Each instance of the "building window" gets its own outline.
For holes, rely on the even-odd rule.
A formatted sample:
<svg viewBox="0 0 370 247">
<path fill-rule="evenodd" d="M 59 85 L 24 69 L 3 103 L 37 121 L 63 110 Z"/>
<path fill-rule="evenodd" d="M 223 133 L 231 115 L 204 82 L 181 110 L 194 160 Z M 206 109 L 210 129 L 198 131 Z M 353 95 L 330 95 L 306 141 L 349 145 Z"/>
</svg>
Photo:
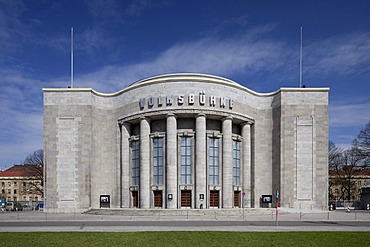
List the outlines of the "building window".
<svg viewBox="0 0 370 247">
<path fill-rule="evenodd" d="M 132 154 L 132 160 L 131 158 L 132 164 L 132 171 L 131 178 L 132 185 L 139 185 L 140 181 L 140 149 L 139 140 L 136 140 L 131 142 Z"/>
<path fill-rule="evenodd" d="M 25 181 L 24 183 L 23 181 L 23 185 L 25 188 L 27 183 Z"/>
<path fill-rule="evenodd" d="M 184 184 L 190 184 L 192 183 L 191 174 L 192 176 L 191 169 L 192 152 L 191 141 L 191 137 L 181 137 L 181 183 Z"/>
<path fill-rule="evenodd" d="M 11 182 L 8 182 L 8 186 L 10 187 L 11 186 Z"/>
<path fill-rule="evenodd" d="M 14 182 L 14 186 L 17 186 L 17 182 Z"/>
<path fill-rule="evenodd" d="M 2 182 L 2 187 L 5 187 L 5 182 Z"/>
<path fill-rule="evenodd" d="M 163 165 L 164 161 L 163 157 L 164 155 L 163 150 L 164 142 L 164 138 L 153 138 L 153 183 L 156 184 L 163 184 Z"/>
<path fill-rule="evenodd" d="M 17 194 L 17 190 L 15 188 L 14 190 L 14 194 Z"/>
<path fill-rule="evenodd" d="M 11 194 L 11 189 L 8 189 L 8 194 Z"/>
<path fill-rule="evenodd" d="M 211 185 L 215 185 L 219 184 L 219 139 L 217 138 L 210 138 L 209 141 L 209 182 Z"/>
<path fill-rule="evenodd" d="M 240 185 L 240 142 L 238 141 L 233 141 L 233 185 Z"/>
<path fill-rule="evenodd" d="M 361 187 L 362 185 L 362 181 L 358 181 L 358 186 Z"/>
</svg>

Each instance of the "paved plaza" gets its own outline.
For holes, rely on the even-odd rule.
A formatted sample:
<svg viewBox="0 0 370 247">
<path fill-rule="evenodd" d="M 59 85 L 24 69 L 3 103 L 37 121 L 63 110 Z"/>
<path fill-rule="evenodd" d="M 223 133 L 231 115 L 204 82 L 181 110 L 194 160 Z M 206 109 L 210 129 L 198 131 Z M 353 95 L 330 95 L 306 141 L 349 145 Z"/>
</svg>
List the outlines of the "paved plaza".
<svg viewBox="0 0 370 247">
<path fill-rule="evenodd" d="M 274 210 L 257 211 L 252 213 L 250 211 L 238 214 L 230 215 L 224 215 L 218 214 L 216 209 L 209 211 L 205 214 L 201 214 L 197 211 L 186 214 L 180 213 L 177 215 L 169 215 L 164 212 L 159 210 L 157 214 L 145 215 L 143 210 L 137 211 L 127 215 L 124 210 L 121 216 L 118 212 L 105 211 L 105 214 L 96 214 L 99 212 L 80 214 L 76 213 L 72 214 L 52 214 L 39 211 L 5 212 L 0 212 L 0 231 L 5 232 L 46 231 L 79 231 L 83 232 L 96 231 L 119 232 L 150 231 L 235 231 L 256 232 L 303 231 L 370 231 L 370 213 L 367 211 L 354 211 L 347 213 L 343 210 L 329 211 L 325 212 L 321 211 L 307 211 L 287 210 L 279 209 L 278 221 Z"/>
</svg>

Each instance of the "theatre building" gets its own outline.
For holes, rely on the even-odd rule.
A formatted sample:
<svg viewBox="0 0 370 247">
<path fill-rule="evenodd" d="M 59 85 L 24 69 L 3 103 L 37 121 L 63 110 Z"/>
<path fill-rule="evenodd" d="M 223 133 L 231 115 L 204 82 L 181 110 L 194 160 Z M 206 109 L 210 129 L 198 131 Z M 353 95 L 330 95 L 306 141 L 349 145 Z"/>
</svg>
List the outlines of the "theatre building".
<svg viewBox="0 0 370 247">
<path fill-rule="evenodd" d="M 279 195 L 279 205 L 283 207 L 306 209 L 323 209 L 327 207 L 328 171 L 328 88 L 285 88 L 269 93 L 257 93 L 233 81 L 216 76 L 200 74 L 169 74 L 141 80 L 115 93 L 109 94 L 100 93 L 88 88 L 44 88 L 45 211 L 50 212 L 79 212 L 102 207 L 142 209 L 211 209 L 254 208 L 274 206 L 277 190 Z"/>
</svg>

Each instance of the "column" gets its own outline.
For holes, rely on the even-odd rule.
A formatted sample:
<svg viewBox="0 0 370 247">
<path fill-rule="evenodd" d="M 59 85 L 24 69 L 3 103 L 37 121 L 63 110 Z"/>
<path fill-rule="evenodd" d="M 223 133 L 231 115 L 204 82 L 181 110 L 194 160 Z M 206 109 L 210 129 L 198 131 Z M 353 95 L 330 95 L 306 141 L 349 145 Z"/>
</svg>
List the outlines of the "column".
<svg viewBox="0 0 370 247">
<path fill-rule="evenodd" d="M 196 117 L 196 133 L 195 140 L 196 144 L 195 146 L 196 150 L 195 155 L 196 160 L 195 163 L 195 193 L 196 201 L 195 208 L 202 208 L 208 208 L 206 203 L 207 199 L 207 187 L 206 189 L 207 183 L 207 171 L 206 173 L 207 165 L 207 158 L 206 153 L 207 155 L 206 142 L 206 114 L 197 114 Z M 200 200 L 200 194 L 204 194 L 204 199 Z"/>
<path fill-rule="evenodd" d="M 242 130 L 242 135 L 243 139 L 242 148 L 242 183 L 243 187 L 242 192 L 246 194 L 242 198 L 243 202 L 243 207 L 250 208 L 251 206 L 251 132 L 250 123 L 246 122 L 241 124 Z"/>
<path fill-rule="evenodd" d="M 140 201 L 140 208 L 146 209 L 150 208 L 150 135 L 150 120 L 142 116 L 140 119 L 140 189 L 140 195 L 139 193 Z"/>
<path fill-rule="evenodd" d="M 129 188 L 130 184 L 130 142 L 129 142 L 131 127 L 129 123 L 124 123 L 122 124 L 121 125 L 121 207 L 124 208 L 129 208 L 130 206 L 130 193 Z"/>
<path fill-rule="evenodd" d="M 222 190 L 222 194 L 223 208 L 233 208 L 233 177 L 232 154 L 233 150 L 232 143 L 232 117 L 229 116 L 222 119 L 223 146 L 223 155 L 222 159 L 223 163 L 223 175 L 222 179 L 223 183 Z"/>
<path fill-rule="evenodd" d="M 165 199 L 167 203 L 167 208 L 171 209 L 175 209 L 179 206 L 177 206 L 178 198 L 177 200 L 178 194 L 177 184 L 178 180 L 177 165 L 178 167 L 177 160 L 177 124 L 176 115 L 172 114 L 167 114 L 166 131 L 166 141 L 167 139 L 166 146 L 167 151 L 166 154 L 166 177 L 165 175 L 166 183 L 166 188 L 167 194 L 165 194 Z M 168 194 L 172 194 L 172 200 L 168 200 Z"/>
</svg>

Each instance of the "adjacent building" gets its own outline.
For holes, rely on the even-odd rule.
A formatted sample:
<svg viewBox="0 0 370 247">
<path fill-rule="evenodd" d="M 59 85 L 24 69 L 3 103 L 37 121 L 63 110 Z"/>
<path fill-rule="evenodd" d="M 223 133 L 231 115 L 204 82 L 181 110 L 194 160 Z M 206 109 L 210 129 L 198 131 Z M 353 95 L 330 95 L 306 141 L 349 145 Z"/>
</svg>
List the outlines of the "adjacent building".
<svg viewBox="0 0 370 247">
<path fill-rule="evenodd" d="M 138 81 L 116 93 L 108 94 L 100 93 L 88 88 L 44 88 L 44 151 L 45 173 L 45 210 L 49 212 L 79 212 L 94 208 L 106 207 L 115 208 L 166 209 L 255 208 L 274 205 L 276 194 L 282 207 L 309 209 L 325 209 L 328 204 L 328 88 L 283 88 L 273 93 L 257 93 L 233 81 L 216 76 L 200 74 L 168 74 Z"/>
<path fill-rule="evenodd" d="M 3 171 L 0 171 L 0 183 L 1 189 L 0 198 L 4 198 L 8 201 L 19 202 L 25 205 L 30 205 L 37 204 L 38 202 L 43 200 L 43 191 L 42 180 L 43 178 L 42 173 L 42 169 L 36 165 L 15 165 Z"/>
<path fill-rule="evenodd" d="M 347 205 L 349 203 L 359 208 L 365 209 L 367 204 L 370 203 L 369 197 L 370 185 L 370 169 L 353 169 L 351 170 L 329 170 L 329 198 L 330 204 L 336 205 L 338 207 Z M 365 193 L 367 198 L 365 200 Z"/>
</svg>

